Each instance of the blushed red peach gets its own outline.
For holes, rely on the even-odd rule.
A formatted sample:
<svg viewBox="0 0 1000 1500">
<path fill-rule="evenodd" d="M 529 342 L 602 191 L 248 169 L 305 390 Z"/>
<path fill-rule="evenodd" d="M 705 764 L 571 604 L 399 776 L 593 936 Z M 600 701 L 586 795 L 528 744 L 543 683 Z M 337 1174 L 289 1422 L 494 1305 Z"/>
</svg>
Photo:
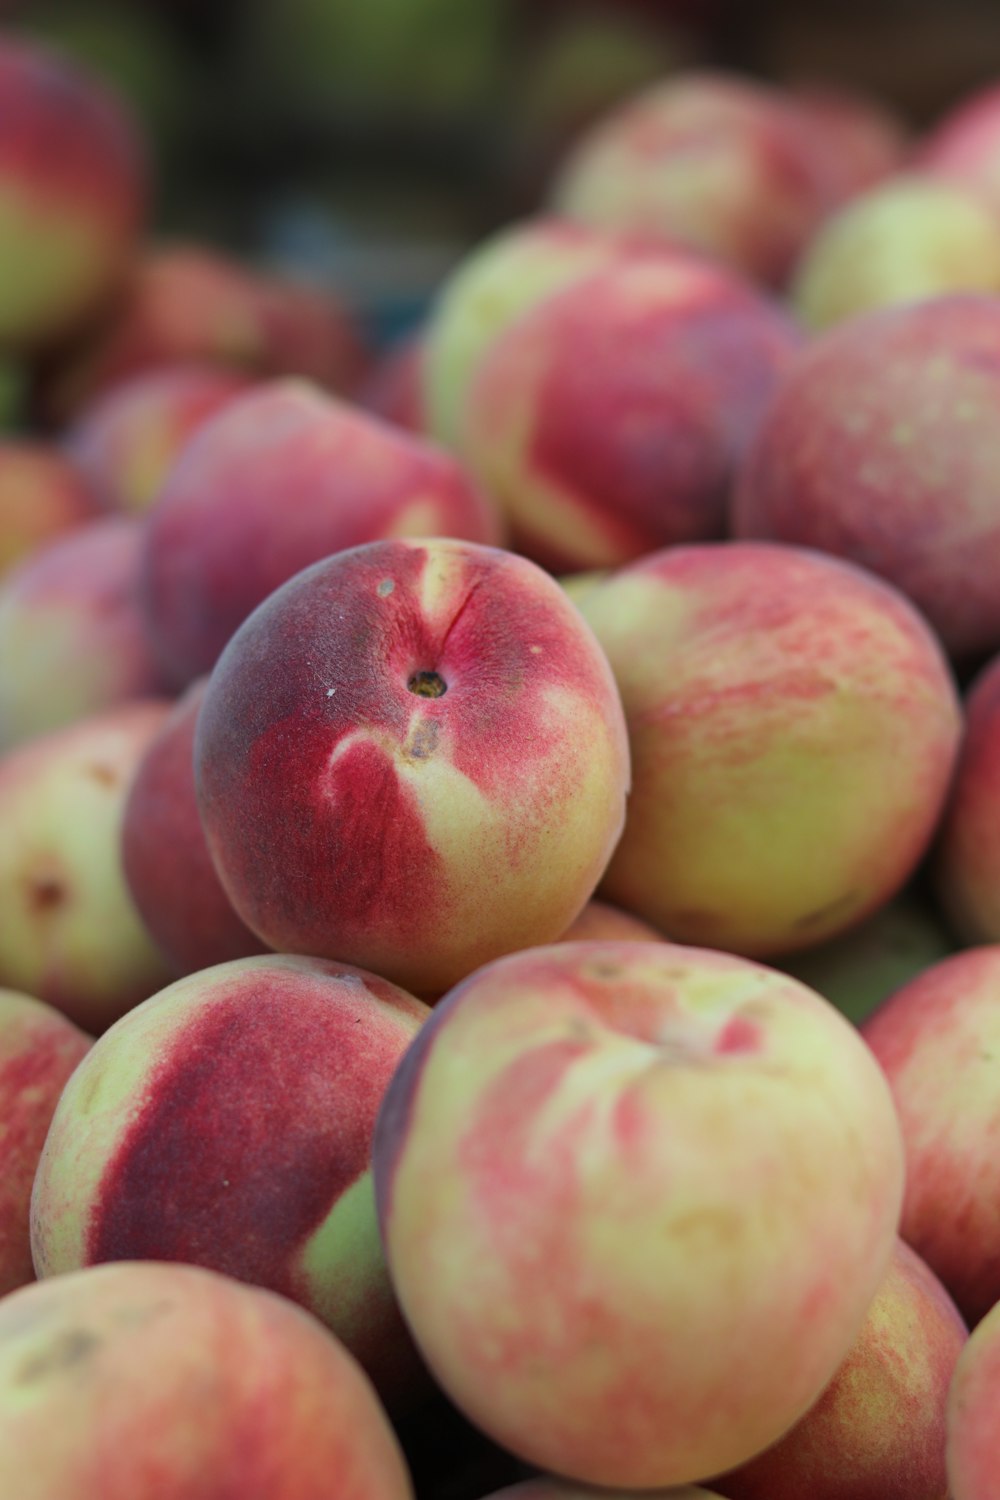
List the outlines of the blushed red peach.
<svg viewBox="0 0 1000 1500">
<path fill-rule="evenodd" d="M 429 431 L 426 401 L 425 345 L 423 335 L 419 333 L 409 337 L 386 353 L 373 369 L 356 394 L 356 399 L 365 410 L 414 434 L 421 435 Z"/>
<path fill-rule="evenodd" d="M 933 870 L 936 892 L 957 934 L 968 944 L 1000 942 L 1000 657 L 989 663 L 975 679 L 966 699 L 966 724 L 958 764 L 934 854 Z"/>
<path fill-rule="evenodd" d="M 903 169 L 911 151 L 904 122 L 884 101 L 840 85 L 810 83 L 793 88 L 791 97 L 798 112 L 825 141 L 828 164 L 839 178 L 838 198 L 845 200 Z"/>
<path fill-rule="evenodd" d="M 662 253 L 624 258 L 539 301 L 493 342 L 480 361 L 465 400 L 462 449 L 472 470 L 505 511 L 514 547 L 555 572 L 616 566 L 667 545 L 722 537 L 735 470 L 780 376 L 799 348 L 800 338 L 783 311 L 738 279 L 690 255 Z"/>
<path fill-rule="evenodd" d="M 969 294 L 879 311 L 850 321 L 809 344 L 783 382 L 757 433 L 738 482 L 733 527 L 739 537 L 777 540 L 825 551 L 858 563 L 887 579 L 915 602 L 955 656 L 966 657 L 1000 647 L 1000 520 L 995 479 L 1000 457 L 1000 431 L 991 416 L 1000 401 L 1000 298 Z"/>
<path fill-rule="evenodd" d="M 185 1261 L 289 1296 L 320 1318 L 357 1357 L 385 1399 L 401 1399 L 419 1388 L 418 1363 L 398 1314 L 379 1246 L 370 1165 L 375 1116 L 392 1073 L 429 1011 L 405 992 L 365 972 L 324 961 L 274 955 L 224 964 L 182 979 L 130 1012 L 102 1036 L 59 1100 L 38 1169 L 32 1203 L 32 1251 L 38 1276 L 60 1275 L 102 1262 L 124 1260 Z"/>
<path fill-rule="evenodd" d="M 0 1302 L 0 1492 L 32 1500 L 165 1500 L 165 1496 L 240 1496 L 240 1500 L 329 1500 L 332 1474 L 338 1500 L 412 1500 L 412 1490 L 395 1436 L 368 1382 L 352 1358 L 314 1319 L 285 1299 L 190 1265 L 128 1263 L 96 1267 L 24 1288 Z"/>
<path fill-rule="evenodd" d="M 440 1003 L 407 1053 L 385 1096 L 375 1131 L 375 1181 L 383 1242 L 400 1307 L 434 1376 L 472 1421 L 525 1462 L 592 1484 L 642 1489 L 687 1483 L 743 1462 L 780 1437 L 816 1400 L 849 1350 L 890 1261 L 902 1191 L 902 1148 L 886 1082 L 855 1030 L 824 1001 L 786 976 L 729 955 L 662 944 L 605 942 L 556 945 L 513 955 L 485 966 Z"/>
<path fill-rule="evenodd" d="M 149 516 L 145 534 L 143 577 L 145 609 L 151 640 L 171 679 L 183 685 L 211 669 L 234 632 L 264 599 L 302 569 L 334 553 L 383 538 L 453 536 L 484 543 L 499 542 L 502 527 L 495 509 L 448 453 L 299 381 L 264 383 L 233 402 L 200 430 L 176 465 Z"/>
<path fill-rule="evenodd" d="M 8 990 L 0 990 L 0 1298 L 34 1279 L 29 1230 L 29 1211 L 33 1182 L 49 1126 L 64 1085 L 89 1048 L 92 1040 L 57 1012 L 33 998 Z"/>
<path fill-rule="evenodd" d="M 66 335 L 101 308 L 122 277 L 135 244 L 144 210 L 145 170 L 134 124 L 115 97 L 95 78 L 48 49 L 7 34 L 0 41 L 0 92 L 5 116 L 0 139 L 0 347 L 34 350 Z"/>
<path fill-rule="evenodd" d="M 666 549 L 623 569 L 583 597 L 579 607 L 610 658 L 625 708 L 634 762 L 626 826 L 603 881 L 601 893 L 676 939 L 758 956 L 775 956 L 811 946 L 850 928 L 903 888 L 925 852 L 941 813 L 958 747 L 961 719 L 956 689 L 939 645 L 924 621 L 901 594 L 863 570 L 804 549 L 745 543 Z"/>
<path fill-rule="evenodd" d="M 118 384 L 83 410 L 65 438 L 65 448 L 107 506 L 117 511 L 144 512 L 151 506 L 178 456 L 197 428 L 247 388 L 247 378 L 234 371 L 208 366 L 178 366 L 135 376 Z"/>
<path fill-rule="evenodd" d="M 945 1464 L 947 1399 L 954 1370 L 967 1338 L 967 1329 L 942 1284 L 912 1250 L 898 1240 L 888 1270 L 849 1354 L 818 1400 L 784 1438 L 739 1470 L 710 1481 L 727 1500 L 852 1500 L 942 1500 L 948 1490 Z"/>
<path fill-rule="evenodd" d="M 454 540 L 376 542 L 338 554 L 306 570 L 268 598 L 234 636 L 212 675 L 195 731 L 195 768 L 200 811 L 214 862 L 234 907 L 250 928 L 275 949 L 341 958 L 381 974 L 419 994 L 437 994 L 498 954 L 559 937 L 592 894 L 622 827 L 629 772 L 625 725 L 610 669 L 589 628 L 552 578 L 515 554 Z"/>
<path fill-rule="evenodd" d="M 103 508 L 97 496 L 78 468 L 55 449 L 34 441 L 12 439 L 0 442 L 0 576 L 45 545 L 103 515 Z"/>
<path fill-rule="evenodd" d="M 207 682 L 200 678 L 182 697 L 150 742 L 131 779 L 124 810 L 122 830 L 122 862 L 128 888 L 144 924 L 176 972 L 183 975 L 267 950 L 236 914 L 222 886 L 209 852 L 197 806 L 193 754 L 195 725 Z"/>
<path fill-rule="evenodd" d="M 1000 1306 L 998 1302 L 973 1332 L 960 1357 L 953 1380 L 948 1405 L 947 1470 L 951 1500 L 993 1500 L 1000 1463 L 1000 1423 L 996 1420 L 1000 1400 Z"/>
<path fill-rule="evenodd" d="M 166 686 L 148 640 L 140 598 L 139 577 L 141 537 L 138 523 L 123 517 L 92 522 L 33 554 L 0 581 L 0 748 L 6 749 L 125 702 L 159 693 Z"/>
<path fill-rule="evenodd" d="M 0 758 L 0 984 L 41 998 L 93 1033 L 101 1030 L 174 977 L 143 926 L 125 886 L 120 853 L 121 820 L 128 781 L 170 707 L 166 702 L 143 700 L 117 707 L 22 745 Z"/>
<path fill-rule="evenodd" d="M 943 1282 L 971 1327 L 1000 1299 L 1000 1165 L 994 1145 L 1000 1128 L 1000 1086 L 995 1058 L 1000 1054 L 1000 946 L 992 945 L 961 952 L 938 963 L 894 993 L 866 1022 L 861 1031 L 888 1078 L 901 1124 L 907 1160 L 906 1192 L 900 1232 Z"/>
<path fill-rule="evenodd" d="M 1000 85 L 990 85 L 961 101 L 954 109 L 944 116 L 920 143 L 917 158 L 923 169 L 968 187 L 994 212 L 1000 212 Z"/>
</svg>

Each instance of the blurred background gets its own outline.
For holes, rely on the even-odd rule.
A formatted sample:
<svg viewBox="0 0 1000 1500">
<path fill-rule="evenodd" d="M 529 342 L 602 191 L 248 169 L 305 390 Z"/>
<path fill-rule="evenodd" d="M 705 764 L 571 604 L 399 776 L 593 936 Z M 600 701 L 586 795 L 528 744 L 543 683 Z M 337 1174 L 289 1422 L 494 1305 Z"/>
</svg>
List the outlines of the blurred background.
<svg viewBox="0 0 1000 1500">
<path fill-rule="evenodd" d="M 390 341 L 417 322 L 431 292 L 462 251 L 493 227 L 538 205 L 554 165 L 583 125 L 649 82 L 695 64 L 744 69 L 781 83 L 827 82 L 872 92 L 918 129 L 973 89 L 1000 75 L 1000 6 L 984 0 L 840 0 L 836 5 L 803 5 L 792 0 L 34 0 L 0 0 L 5 24 L 54 44 L 112 82 L 130 101 L 145 126 L 155 167 L 154 235 L 202 239 L 270 264 L 331 281 L 347 295 L 376 342 Z"/>
</svg>

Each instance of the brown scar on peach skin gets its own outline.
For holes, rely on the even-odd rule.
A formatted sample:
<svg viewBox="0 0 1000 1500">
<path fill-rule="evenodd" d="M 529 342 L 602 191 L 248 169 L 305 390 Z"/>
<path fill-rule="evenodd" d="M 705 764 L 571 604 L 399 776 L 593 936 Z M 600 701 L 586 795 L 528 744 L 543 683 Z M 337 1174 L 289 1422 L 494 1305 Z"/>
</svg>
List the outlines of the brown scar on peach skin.
<svg viewBox="0 0 1000 1500">
<path fill-rule="evenodd" d="M 89 1359 L 101 1346 L 103 1339 L 87 1330 L 77 1329 L 58 1333 L 49 1347 L 31 1356 L 19 1366 L 14 1375 L 14 1385 L 29 1385 L 46 1376 L 70 1369 Z"/>
</svg>

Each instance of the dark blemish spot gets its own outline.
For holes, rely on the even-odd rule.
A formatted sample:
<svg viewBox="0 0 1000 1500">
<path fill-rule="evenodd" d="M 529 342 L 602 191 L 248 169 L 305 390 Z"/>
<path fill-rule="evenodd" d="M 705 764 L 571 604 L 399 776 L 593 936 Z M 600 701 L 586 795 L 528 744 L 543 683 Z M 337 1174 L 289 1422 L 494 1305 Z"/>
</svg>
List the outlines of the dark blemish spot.
<svg viewBox="0 0 1000 1500">
<path fill-rule="evenodd" d="M 447 685 L 438 673 L 434 671 L 420 671 L 412 675 L 407 684 L 409 691 L 418 696 L 429 698 L 440 698 L 447 690 Z"/>
<path fill-rule="evenodd" d="M 846 912 L 855 906 L 856 900 L 856 895 L 852 892 L 808 913 L 797 919 L 794 925 L 795 930 L 804 930 L 819 924 L 842 911 Z"/>
<path fill-rule="evenodd" d="M 15 1374 L 15 1384 L 27 1385 L 44 1376 L 73 1366 L 88 1358 L 101 1344 L 102 1340 L 95 1334 L 82 1329 L 74 1329 L 57 1335 L 47 1348 L 29 1357 L 19 1368 Z"/>
<path fill-rule="evenodd" d="M 37 912 L 49 912 L 58 909 L 65 903 L 68 894 L 64 884 L 55 877 L 38 876 L 30 880 L 29 895 L 29 903 Z"/>
<path fill-rule="evenodd" d="M 613 980 L 621 977 L 622 971 L 619 965 L 609 962 L 596 962 L 587 966 L 586 972 L 588 976 L 597 979 Z"/>
<path fill-rule="evenodd" d="M 389 578 L 382 579 L 377 587 L 377 593 L 379 597 L 385 597 L 389 595 L 394 591 L 395 583 L 393 579 Z"/>
<path fill-rule="evenodd" d="M 113 788 L 118 785 L 119 777 L 114 768 L 100 763 L 93 763 L 86 768 L 85 774 L 100 785 Z"/>
<path fill-rule="evenodd" d="M 405 747 L 405 754 L 412 759 L 427 759 L 432 755 L 437 746 L 440 731 L 438 723 L 434 720 L 426 719 L 416 725 Z"/>
</svg>

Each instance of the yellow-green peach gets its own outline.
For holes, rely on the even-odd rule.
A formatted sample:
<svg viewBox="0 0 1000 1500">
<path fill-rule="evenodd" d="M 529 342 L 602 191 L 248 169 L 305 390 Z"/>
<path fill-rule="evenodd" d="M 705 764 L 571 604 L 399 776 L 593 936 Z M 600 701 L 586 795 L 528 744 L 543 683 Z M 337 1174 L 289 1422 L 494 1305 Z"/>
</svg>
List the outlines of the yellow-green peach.
<svg viewBox="0 0 1000 1500">
<path fill-rule="evenodd" d="M 1000 292 L 1000 224 L 991 212 L 962 187 L 914 174 L 893 179 L 856 198 L 823 223 L 797 268 L 791 295 L 793 307 L 805 326 L 818 330 L 880 307 L 926 299 L 954 292 Z"/>
<path fill-rule="evenodd" d="M 125 702 L 159 693 L 166 685 L 148 640 L 140 598 L 140 528 L 136 521 L 121 517 L 92 522 L 34 553 L 0 581 L 0 749 L 4 750 Z"/>
<path fill-rule="evenodd" d="M 947 1399 L 954 1370 L 967 1339 L 967 1329 L 945 1289 L 919 1257 L 901 1239 L 896 1245 L 890 1266 L 848 1356 L 815 1404 L 784 1438 L 739 1470 L 710 1481 L 727 1500 L 909 1500 L 944 1500 L 948 1490 L 945 1465 Z"/>
<path fill-rule="evenodd" d="M 129 779 L 169 709 L 166 702 L 142 700 L 107 711 L 17 747 L 0 759 L 0 984 L 32 994 L 57 1008 L 89 1032 L 97 1033 L 174 977 L 144 927 L 125 886 L 120 850 L 122 813 Z"/>
<path fill-rule="evenodd" d="M 200 811 L 213 861 L 237 914 L 270 947 L 355 962 L 421 995 L 437 995 L 498 954 L 559 938 L 593 893 L 621 830 L 630 771 L 623 710 L 606 658 L 580 614 L 552 578 L 526 559 L 498 549 L 441 538 L 377 542 L 337 554 L 303 571 L 268 598 L 232 638 L 210 679 L 195 731 L 195 772 Z"/>
<path fill-rule="evenodd" d="M 162 1500 L 238 1496 L 243 1500 L 330 1500 L 332 1475 L 337 1500 L 412 1500 L 412 1489 L 395 1436 L 364 1374 L 343 1347 L 309 1315 L 284 1298 L 203 1269 L 184 1265 L 125 1263 L 92 1268 L 21 1289 L 0 1302 L 0 1493 L 28 1500 Z"/>
<path fill-rule="evenodd" d="M 967 944 L 1000 943 L 1000 657 L 988 663 L 974 681 L 966 697 L 966 726 L 952 788 L 934 852 L 933 871 L 936 892 L 953 928 Z"/>
<path fill-rule="evenodd" d="M 602 885 L 602 894 L 676 939 L 763 957 L 811 947 L 862 920 L 902 888 L 922 858 L 942 809 L 960 737 L 960 709 L 948 665 L 930 629 L 902 595 L 862 570 L 802 548 L 737 543 L 667 549 L 621 570 L 582 599 L 580 607 L 610 659 L 625 707 L 634 764 L 626 826 Z"/>
<path fill-rule="evenodd" d="M 101 1037 L 59 1100 L 37 1172 L 31 1212 L 32 1251 L 38 1276 L 60 1275 L 105 1261 L 148 1260 L 197 1264 L 288 1296 L 319 1317 L 357 1357 L 384 1399 L 402 1400 L 418 1383 L 418 1363 L 399 1317 L 380 1250 L 370 1166 L 375 1116 L 392 1073 L 430 1011 L 404 991 L 368 973 L 329 962 L 276 955 L 218 965 L 181 980 L 132 1010 Z"/>
<path fill-rule="evenodd" d="M 940 962 L 895 992 L 865 1023 L 861 1031 L 889 1080 L 902 1128 L 907 1164 L 906 1190 L 900 1232 L 943 1282 L 971 1327 L 1000 1299 L 1000 1161 L 993 1145 L 1000 1130 L 1000 1088 L 996 1060 L 1000 1053 L 1000 946 L 991 945 L 960 952 Z"/>
<path fill-rule="evenodd" d="M 55 449 L 38 442 L 21 440 L 0 441 L 0 579 L 14 566 L 47 544 L 103 515 L 103 507 L 77 466 Z"/>
<path fill-rule="evenodd" d="M 1000 1405 L 1000 1306 L 999 1302 L 982 1320 L 964 1347 L 953 1377 L 947 1412 L 947 1469 L 950 1500 L 994 1500 L 1000 1463 L 1000 1422 L 996 1419 Z"/>
<path fill-rule="evenodd" d="M 385 1096 L 375 1134 L 375 1182 L 383 1242 L 399 1303 L 428 1365 L 448 1395 L 491 1437 L 527 1463 L 591 1484 L 643 1489 L 690 1483 L 745 1461 L 781 1436 L 820 1395 L 851 1347 L 892 1256 L 903 1183 L 902 1147 L 886 1081 L 857 1033 L 826 1001 L 784 975 L 730 955 L 664 944 L 599 942 L 555 945 L 509 956 L 486 966 L 443 999 L 410 1047 Z"/>
<path fill-rule="evenodd" d="M 31 997 L 8 990 L 0 990 L 0 1297 L 34 1279 L 29 1230 L 29 1211 L 33 1183 L 46 1135 L 62 1089 L 91 1044 L 91 1039 L 56 1011 Z"/>
<path fill-rule="evenodd" d="M 556 572 L 616 566 L 667 545 L 722 537 L 734 473 L 776 384 L 799 348 L 800 338 L 783 311 L 741 280 L 687 253 L 663 251 L 653 254 L 634 253 L 541 300 L 494 340 L 480 361 L 465 398 L 462 450 L 469 465 L 507 517 L 514 548 Z"/>
</svg>

